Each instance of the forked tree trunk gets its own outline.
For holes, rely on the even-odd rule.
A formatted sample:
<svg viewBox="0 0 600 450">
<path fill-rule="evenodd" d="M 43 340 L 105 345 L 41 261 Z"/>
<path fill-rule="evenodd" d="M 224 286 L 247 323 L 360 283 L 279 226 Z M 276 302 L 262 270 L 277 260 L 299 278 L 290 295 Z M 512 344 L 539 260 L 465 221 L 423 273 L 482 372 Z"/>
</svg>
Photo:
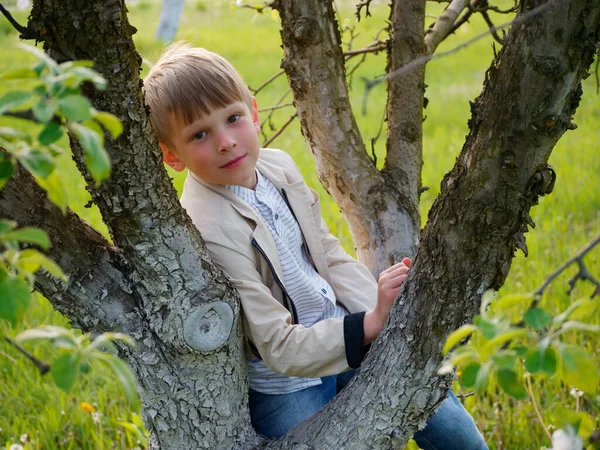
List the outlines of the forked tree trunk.
<svg viewBox="0 0 600 450">
<path fill-rule="evenodd" d="M 112 112 L 123 120 L 126 130 L 118 140 L 107 142 L 114 173 L 100 188 L 89 187 L 111 233 L 114 248 L 71 214 L 63 216 L 43 199 L 30 177 L 20 174 L 0 192 L 0 213 L 23 223 L 49 229 L 53 243 L 51 254 L 66 270 L 72 279 L 68 287 L 41 277 L 37 286 L 57 308 L 86 331 L 118 330 L 130 333 L 139 345 L 122 351 L 139 379 L 145 421 L 152 434 L 152 449 L 257 448 L 262 443 L 249 424 L 238 296 L 221 271 L 211 262 L 201 238 L 179 206 L 161 161 L 140 92 L 139 64 L 122 0 L 35 0 L 31 21 L 48 51 L 57 59 L 91 59 L 110 82 L 106 93 L 89 93 L 96 108 Z M 600 6 L 596 0 L 566 0 L 550 3 L 543 13 L 512 30 L 502 51 L 488 72 L 484 89 L 474 106 L 469 135 L 454 169 L 445 177 L 442 191 L 432 208 L 413 269 L 386 326 L 352 383 L 328 406 L 280 440 L 264 444 L 263 448 L 374 449 L 401 448 L 440 401 L 449 384 L 437 376 L 441 346 L 448 333 L 473 317 L 484 289 L 500 287 L 507 275 L 515 248 L 523 242 L 522 234 L 538 196 L 548 192 L 546 161 L 558 138 L 568 129 L 581 95 L 581 80 L 591 63 L 600 32 Z M 358 204 L 358 211 L 367 211 L 371 200 L 379 211 L 400 210 L 399 190 L 386 184 L 367 157 L 346 99 L 339 49 L 323 42 L 339 39 L 330 11 L 308 1 L 278 2 L 284 26 L 285 66 L 290 76 L 303 126 L 315 153 L 327 152 L 331 160 L 342 149 L 350 161 L 328 184 L 330 191 L 339 190 L 346 205 Z M 397 224 L 379 221 L 377 226 L 357 225 L 381 241 L 398 235 Z M 292 52 L 305 61 L 311 72 L 293 66 Z M 74 144 L 74 155 L 83 171 L 81 150 Z M 321 99 L 315 99 L 310 83 L 321 87 Z M 331 108 L 337 115 L 322 116 L 323 108 Z M 369 243 L 364 240 L 361 251 L 368 253 Z M 333 61 L 323 69 L 327 56 Z"/>
</svg>

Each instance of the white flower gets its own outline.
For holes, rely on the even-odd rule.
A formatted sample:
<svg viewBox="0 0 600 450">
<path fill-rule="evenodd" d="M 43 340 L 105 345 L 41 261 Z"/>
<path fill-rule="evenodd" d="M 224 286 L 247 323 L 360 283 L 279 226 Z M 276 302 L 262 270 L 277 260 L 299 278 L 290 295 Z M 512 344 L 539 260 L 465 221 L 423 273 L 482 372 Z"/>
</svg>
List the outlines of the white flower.
<svg viewBox="0 0 600 450">
<path fill-rule="evenodd" d="M 30 8 L 31 3 L 30 2 L 29 0 L 18 0 L 17 3 L 17 8 L 20 10 L 24 10 Z"/>
<path fill-rule="evenodd" d="M 570 393 L 573 397 L 577 398 L 578 397 L 582 397 L 584 394 L 584 392 L 576 388 L 572 388 L 570 391 Z"/>
<path fill-rule="evenodd" d="M 23 446 L 22 446 L 19 444 L 13 444 L 10 446 L 10 450 L 23 450 Z"/>
<path fill-rule="evenodd" d="M 573 428 L 569 426 L 566 432 L 562 429 L 556 430 L 552 435 L 552 450 L 583 450 L 583 441 L 575 432 Z"/>
<path fill-rule="evenodd" d="M 91 414 L 94 422 L 97 423 L 100 421 L 101 417 L 101 413 L 99 412 L 92 412 Z"/>
<path fill-rule="evenodd" d="M 20 436 L 20 440 L 22 443 L 26 443 L 29 438 L 28 434 L 25 433 Z"/>
</svg>

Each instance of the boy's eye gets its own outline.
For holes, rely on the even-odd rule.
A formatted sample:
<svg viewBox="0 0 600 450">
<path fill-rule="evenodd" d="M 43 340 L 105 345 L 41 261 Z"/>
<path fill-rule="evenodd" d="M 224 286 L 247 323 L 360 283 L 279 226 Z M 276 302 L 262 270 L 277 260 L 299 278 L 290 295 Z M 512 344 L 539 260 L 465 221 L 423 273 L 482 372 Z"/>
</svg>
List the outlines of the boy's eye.
<svg viewBox="0 0 600 450">
<path fill-rule="evenodd" d="M 228 123 L 233 123 L 237 122 L 240 118 L 240 115 L 238 114 L 233 114 L 235 115 L 231 115 L 228 119 Z"/>
<path fill-rule="evenodd" d="M 194 136 L 194 140 L 195 139 L 199 140 L 204 138 L 206 136 L 206 132 L 203 131 L 199 131 L 201 132 L 197 132 Z"/>
</svg>

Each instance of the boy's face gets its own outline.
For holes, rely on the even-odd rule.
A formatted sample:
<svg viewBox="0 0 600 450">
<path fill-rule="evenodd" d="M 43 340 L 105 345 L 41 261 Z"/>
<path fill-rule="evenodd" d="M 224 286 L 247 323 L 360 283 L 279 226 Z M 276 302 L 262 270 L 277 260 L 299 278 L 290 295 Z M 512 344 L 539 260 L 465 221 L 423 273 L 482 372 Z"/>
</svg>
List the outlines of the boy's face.
<svg viewBox="0 0 600 450">
<path fill-rule="evenodd" d="M 260 146 L 258 135 L 260 127 L 256 99 L 250 108 L 246 102 L 239 101 L 222 108 L 215 109 L 209 114 L 188 125 L 170 115 L 170 135 L 171 145 L 160 143 L 164 161 L 176 171 L 182 171 L 185 167 L 205 182 L 222 185 L 238 185 L 253 189 L 257 183 L 255 169 Z"/>
</svg>

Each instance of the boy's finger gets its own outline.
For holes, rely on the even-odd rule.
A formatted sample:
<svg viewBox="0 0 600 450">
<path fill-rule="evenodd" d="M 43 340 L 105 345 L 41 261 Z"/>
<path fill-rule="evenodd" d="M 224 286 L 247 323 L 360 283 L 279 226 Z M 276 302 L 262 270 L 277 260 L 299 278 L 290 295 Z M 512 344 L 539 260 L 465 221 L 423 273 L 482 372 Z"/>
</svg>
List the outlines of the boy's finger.
<svg viewBox="0 0 600 450">
<path fill-rule="evenodd" d="M 406 265 L 406 266 L 410 268 L 412 265 L 412 260 L 410 258 L 406 257 L 404 259 L 403 257 L 402 263 Z"/>
</svg>

